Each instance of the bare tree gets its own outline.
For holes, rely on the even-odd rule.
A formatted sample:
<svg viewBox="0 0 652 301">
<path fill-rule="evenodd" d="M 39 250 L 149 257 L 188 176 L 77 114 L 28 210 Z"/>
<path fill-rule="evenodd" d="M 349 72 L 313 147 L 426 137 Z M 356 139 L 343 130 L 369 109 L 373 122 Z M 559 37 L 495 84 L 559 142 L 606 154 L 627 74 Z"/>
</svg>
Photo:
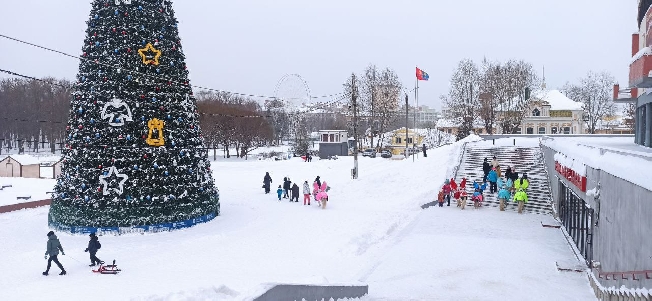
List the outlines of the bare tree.
<svg viewBox="0 0 652 301">
<path fill-rule="evenodd" d="M 566 83 L 562 89 L 569 98 L 583 103 L 585 113 L 587 116 L 588 121 L 586 121 L 589 133 L 594 134 L 599 122 L 608 116 L 612 116 L 616 110 L 616 106 L 612 99 L 612 90 L 615 79 L 609 72 L 598 72 L 589 71 L 585 77 L 580 79 L 579 84 Z"/>
<path fill-rule="evenodd" d="M 487 82 L 485 86 L 491 105 L 486 117 L 494 120 L 489 123 L 484 124 L 493 126 L 494 122 L 500 124 L 503 134 L 510 134 L 515 133 L 516 129 L 520 128 L 522 121 L 525 116 L 530 100 L 525 94 L 525 89 L 532 89 L 538 85 L 540 81 L 531 64 L 521 60 L 511 60 L 503 64 L 491 64 L 484 78 Z"/>
<path fill-rule="evenodd" d="M 477 66 L 471 59 L 464 59 L 459 62 L 457 67 L 451 78 L 449 92 L 445 102 L 447 107 L 450 111 L 453 118 L 463 121 L 458 131 L 458 138 L 463 138 L 469 135 L 473 128 L 473 122 L 477 113 L 477 109 L 479 106 L 478 96 L 479 96 L 480 70 Z"/>
<path fill-rule="evenodd" d="M 636 103 L 629 103 L 624 106 L 623 111 L 623 119 L 624 123 L 627 127 L 629 129 L 633 131 L 635 129 L 636 107 Z"/>
</svg>

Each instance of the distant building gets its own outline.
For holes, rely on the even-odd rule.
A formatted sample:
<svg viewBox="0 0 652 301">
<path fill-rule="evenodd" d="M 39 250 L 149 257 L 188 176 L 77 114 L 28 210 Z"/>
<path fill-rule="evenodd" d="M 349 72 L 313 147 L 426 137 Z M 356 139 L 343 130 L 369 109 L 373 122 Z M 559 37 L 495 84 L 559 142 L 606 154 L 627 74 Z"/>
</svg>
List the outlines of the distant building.
<svg viewBox="0 0 652 301">
<path fill-rule="evenodd" d="M 318 132 L 319 134 L 319 155 L 321 159 L 325 159 L 331 156 L 347 156 L 349 147 L 348 138 L 348 132 L 345 130 L 323 130 Z"/>
<path fill-rule="evenodd" d="M 462 124 L 464 120 L 460 117 L 457 118 L 442 118 L 437 120 L 436 125 L 436 129 L 445 133 L 453 135 L 457 135 L 458 129 Z M 485 125 L 483 120 L 479 118 L 473 121 L 473 130 L 475 134 L 485 134 Z"/>
<path fill-rule="evenodd" d="M 558 90 L 544 90 L 533 94 L 529 102 L 530 104 L 526 109 L 525 115 L 521 123 L 520 127 L 516 128 L 516 134 L 582 134 L 586 133 L 586 129 L 585 124 L 582 118 L 584 112 L 582 103 L 571 100 Z M 502 133 L 502 129 L 499 122 L 497 122 L 497 133 Z M 500 120 L 501 116 L 504 112 L 499 111 L 497 119 Z"/>
<path fill-rule="evenodd" d="M 13 177 L 36 178 L 40 178 L 40 163 L 37 158 L 27 155 L 9 155 L 0 161 L 0 177 Z"/>
<path fill-rule="evenodd" d="M 420 134 L 410 129 L 407 130 L 407 138 L 406 135 L 406 131 L 405 127 L 392 131 L 391 143 L 388 147 L 391 151 L 393 155 L 403 155 L 406 148 L 406 143 L 409 148 L 419 147 L 423 143 L 424 137 Z"/>
</svg>

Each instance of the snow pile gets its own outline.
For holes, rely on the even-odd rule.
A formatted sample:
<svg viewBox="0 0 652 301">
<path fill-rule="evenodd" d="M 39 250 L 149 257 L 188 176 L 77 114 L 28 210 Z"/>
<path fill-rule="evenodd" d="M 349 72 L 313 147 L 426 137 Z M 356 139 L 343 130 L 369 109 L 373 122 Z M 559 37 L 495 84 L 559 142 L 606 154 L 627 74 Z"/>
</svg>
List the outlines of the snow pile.
<svg viewBox="0 0 652 301">
<path fill-rule="evenodd" d="M 596 187 L 592 189 L 586 191 L 586 195 L 590 197 L 597 198 L 599 197 L 600 192 L 598 188 Z"/>
<path fill-rule="evenodd" d="M 640 59 L 644 56 L 652 55 L 652 49 L 649 47 L 645 47 L 641 49 L 631 58 L 630 65 L 635 63 L 636 61 Z"/>
<path fill-rule="evenodd" d="M 581 158 L 570 158 L 565 155 L 561 153 L 556 153 L 554 156 L 554 160 L 564 166 L 571 169 L 581 176 L 586 176 L 586 166 L 582 161 L 581 163 Z"/>
</svg>

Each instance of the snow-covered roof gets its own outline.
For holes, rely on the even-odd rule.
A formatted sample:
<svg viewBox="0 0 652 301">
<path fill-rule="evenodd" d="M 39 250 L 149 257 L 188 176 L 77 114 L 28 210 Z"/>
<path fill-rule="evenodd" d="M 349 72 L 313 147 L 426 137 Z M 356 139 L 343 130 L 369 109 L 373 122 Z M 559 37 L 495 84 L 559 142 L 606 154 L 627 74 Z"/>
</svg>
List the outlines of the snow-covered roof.
<svg viewBox="0 0 652 301">
<path fill-rule="evenodd" d="M 463 120 L 461 117 L 457 117 L 459 118 L 444 118 L 438 119 L 438 120 L 436 124 L 436 128 L 445 128 L 458 127 L 462 124 Z M 473 123 L 473 127 L 476 128 L 482 128 L 485 126 L 483 120 L 479 118 L 476 118 Z"/>
<path fill-rule="evenodd" d="M 10 157 L 22 165 L 40 165 L 40 162 L 38 158 L 28 155 L 10 155 L 7 157 Z"/>
<path fill-rule="evenodd" d="M 652 49 L 649 47 L 645 47 L 641 49 L 631 58 L 630 65 L 632 64 L 644 56 L 648 55 L 652 55 Z"/>
<path fill-rule="evenodd" d="M 551 107 L 550 110 L 583 110 L 583 104 L 572 100 L 558 90 L 548 90 L 546 91 L 542 91 L 536 92 L 533 96 L 534 99 L 545 101 L 549 103 Z"/>
</svg>

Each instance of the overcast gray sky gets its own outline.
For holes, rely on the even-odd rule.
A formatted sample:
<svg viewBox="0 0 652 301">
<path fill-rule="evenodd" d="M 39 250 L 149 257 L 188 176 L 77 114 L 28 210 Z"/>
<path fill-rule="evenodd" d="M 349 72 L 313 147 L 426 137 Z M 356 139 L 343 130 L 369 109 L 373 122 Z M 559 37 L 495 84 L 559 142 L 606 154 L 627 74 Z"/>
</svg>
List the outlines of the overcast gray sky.
<svg viewBox="0 0 652 301">
<path fill-rule="evenodd" d="M 191 75 L 191 84 L 238 92 L 273 96 L 278 81 L 286 74 L 299 73 L 308 83 L 313 96 L 341 92 L 343 83 L 351 72 L 359 72 L 370 63 L 396 70 L 405 86 L 413 88 L 416 65 L 430 74 L 430 82 L 420 82 L 420 103 L 440 107 L 438 96 L 447 92 L 450 76 L 459 59 L 470 58 L 479 61 L 485 56 L 493 60 L 524 59 L 540 70 L 545 66 L 548 87 L 559 87 L 584 75 L 589 70 L 608 70 L 624 85 L 627 81 L 632 33 L 637 30 L 636 21 L 637 0 L 393 0 L 330 0 L 326 1 L 272 0 L 186 1 L 173 1 L 183 45 Z M 23 39 L 74 54 L 80 54 L 91 0 L 0 0 L 0 33 Z M 78 61 L 0 38 L 0 68 L 38 77 L 52 76 L 73 79 L 77 71 Z"/>
</svg>

